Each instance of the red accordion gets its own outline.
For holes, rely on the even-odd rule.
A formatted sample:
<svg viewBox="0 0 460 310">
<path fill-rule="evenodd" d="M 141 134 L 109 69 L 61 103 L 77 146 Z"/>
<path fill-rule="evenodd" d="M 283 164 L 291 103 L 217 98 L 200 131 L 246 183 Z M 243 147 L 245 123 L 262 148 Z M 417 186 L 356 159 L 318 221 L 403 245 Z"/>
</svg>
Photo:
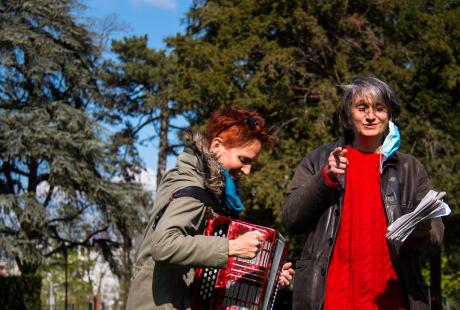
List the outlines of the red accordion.
<svg viewBox="0 0 460 310">
<path fill-rule="evenodd" d="M 287 251 L 287 244 L 285 239 L 280 233 L 273 229 L 251 224 L 218 215 L 208 220 L 205 236 L 222 236 L 232 240 L 249 231 L 257 230 L 264 234 L 265 239 L 260 251 L 254 259 L 245 259 L 234 257 L 229 257 L 226 269 L 208 268 L 196 268 L 192 300 L 194 310 L 215 309 L 250 309 L 259 310 L 272 309 L 278 288 L 278 280 L 284 261 L 284 257 Z"/>
</svg>

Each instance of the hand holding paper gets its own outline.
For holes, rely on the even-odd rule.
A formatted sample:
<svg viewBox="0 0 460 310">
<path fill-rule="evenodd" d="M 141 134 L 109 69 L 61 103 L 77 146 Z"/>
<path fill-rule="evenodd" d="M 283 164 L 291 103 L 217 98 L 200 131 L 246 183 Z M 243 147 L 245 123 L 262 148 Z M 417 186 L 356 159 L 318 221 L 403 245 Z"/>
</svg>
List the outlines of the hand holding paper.
<svg viewBox="0 0 460 310">
<path fill-rule="evenodd" d="M 451 209 L 449 207 L 442 199 L 446 194 L 445 192 L 437 192 L 431 189 L 420 202 L 414 211 L 411 212 L 402 216 L 392 223 L 387 229 L 387 239 L 394 242 L 397 249 L 401 246 L 404 241 L 414 232 L 416 234 L 423 234 L 424 226 L 427 226 L 431 219 L 439 217 L 445 216 L 451 213 Z M 417 225 L 422 225 L 418 229 Z"/>
</svg>

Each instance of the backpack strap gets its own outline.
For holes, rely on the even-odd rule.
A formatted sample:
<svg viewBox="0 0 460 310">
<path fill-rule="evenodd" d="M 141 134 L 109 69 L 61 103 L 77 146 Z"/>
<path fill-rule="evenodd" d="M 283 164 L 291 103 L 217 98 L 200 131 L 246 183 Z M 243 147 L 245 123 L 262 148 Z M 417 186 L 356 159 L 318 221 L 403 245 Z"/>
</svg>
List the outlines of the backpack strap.
<svg viewBox="0 0 460 310">
<path fill-rule="evenodd" d="M 167 208 L 173 200 L 178 198 L 185 197 L 192 197 L 200 201 L 206 205 L 211 206 L 214 208 L 219 206 L 219 202 L 205 189 L 201 187 L 197 186 L 189 186 L 180 189 L 173 193 L 169 200 L 166 203 L 157 214 L 154 221 L 152 227 L 154 231 L 156 227 Z"/>
</svg>

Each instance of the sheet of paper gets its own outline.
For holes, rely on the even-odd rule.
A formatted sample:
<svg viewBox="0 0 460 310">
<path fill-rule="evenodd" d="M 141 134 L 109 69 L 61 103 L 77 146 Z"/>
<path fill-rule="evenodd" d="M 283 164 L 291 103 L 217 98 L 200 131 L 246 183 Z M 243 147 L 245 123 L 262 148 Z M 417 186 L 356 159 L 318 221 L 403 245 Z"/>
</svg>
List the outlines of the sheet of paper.
<svg viewBox="0 0 460 310">
<path fill-rule="evenodd" d="M 420 222 L 426 220 L 448 215 L 451 213 L 451 209 L 442 199 L 447 194 L 444 192 L 437 192 L 431 189 L 420 202 L 414 211 L 411 212 L 402 216 L 393 222 L 387 229 L 387 233 L 386 238 L 394 242 L 399 246 L 404 242 Z"/>
</svg>

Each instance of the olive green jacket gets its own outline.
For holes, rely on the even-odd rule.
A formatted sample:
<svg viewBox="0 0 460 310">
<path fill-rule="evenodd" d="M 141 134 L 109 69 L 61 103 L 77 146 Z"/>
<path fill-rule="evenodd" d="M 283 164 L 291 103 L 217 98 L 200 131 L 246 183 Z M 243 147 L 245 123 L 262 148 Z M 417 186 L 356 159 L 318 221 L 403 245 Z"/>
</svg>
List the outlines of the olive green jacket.
<svg viewBox="0 0 460 310">
<path fill-rule="evenodd" d="M 207 189 L 217 197 L 220 195 L 224 184 L 217 168 L 201 138 L 195 135 L 193 147 L 187 149 L 178 157 L 176 166 L 165 174 L 158 187 L 154 207 L 139 250 L 135 264 L 126 308 L 130 310 L 159 309 L 191 309 L 191 286 L 194 276 L 194 267 L 214 267 L 221 268 L 226 265 L 228 257 L 228 239 L 220 237 L 208 236 L 203 236 L 207 216 L 212 212 L 209 206 L 192 197 L 183 197 L 172 200 L 154 230 L 152 228 L 156 214 L 168 201 L 174 192 L 188 186 L 199 186 Z"/>
</svg>

